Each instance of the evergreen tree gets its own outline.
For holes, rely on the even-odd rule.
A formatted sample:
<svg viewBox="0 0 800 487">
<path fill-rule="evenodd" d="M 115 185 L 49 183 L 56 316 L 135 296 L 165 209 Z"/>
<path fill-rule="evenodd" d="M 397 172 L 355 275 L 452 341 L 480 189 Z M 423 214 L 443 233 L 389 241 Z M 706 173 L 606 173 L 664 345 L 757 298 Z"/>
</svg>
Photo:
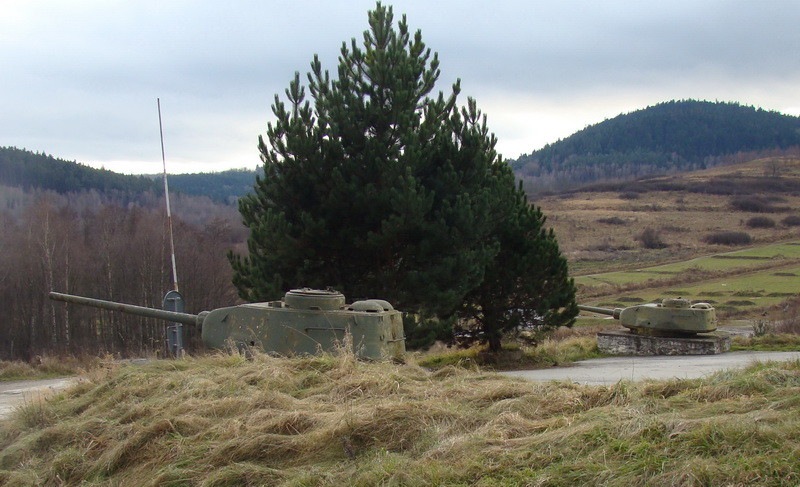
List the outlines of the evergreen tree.
<svg viewBox="0 0 800 487">
<path fill-rule="evenodd" d="M 501 339 L 504 334 L 513 330 L 544 332 L 560 326 L 571 326 L 578 311 L 575 295 L 576 291 L 573 280 L 569 278 L 567 261 L 561 254 L 553 231 L 544 228 L 545 218 L 539 208 L 529 204 L 527 196 L 521 186 L 512 193 L 506 217 L 497 228 L 494 237 L 500 246 L 498 255 L 487 269 L 482 283 L 468 294 L 459 312 L 460 320 L 456 331 L 459 336 L 459 341 L 488 343 L 490 351 L 497 352 L 501 347 Z M 509 183 L 506 187 L 514 189 L 513 176 L 509 167 L 504 167 Z"/>
<path fill-rule="evenodd" d="M 449 96 L 428 97 L 439 75 L 438 60 L 425 46 L 419 33 L 411 37 L 404 17 L 394 30 L 392 9 L 379 5 L 369 16 L 370 31 L 365 32 L 363 49 L 354 41 L 342 46 L 337 79 L 332 81 L 315 56 L 308 79 L 313 105 L 307 100 L 298 73 L 287 90 L 288 106 L 276 96 L 273 111 L 277 120 L 268 126 L 267 139 L 258 141 L 266 174 L 256 180 L 255 192 L 239 201 L 244 222 L 251 230 L 248 257 L 230 256 L 241 297 L 250 300 L 275 299 L 294 286 L 335 287 L 353 298 L 380 296 L 404 309 L 444 315 L 452 312 L 467 292 L 481 282 L 486 264 L 497 252 L 490 239 L 493 218 L 489 203 L 497 186 L 492 179 L 492 165 L 500 163 L 483 118 L 471 99 L 467 108 L 457 108 L 458 82 Z"/>
<path fill-rule="evenodd" d="M 427 316 L 452 316 L 496 264 L 503 241 L 496 235 L 499 225 L 509 222 L 509 210 L 519 203 L 511 172 L 495 151 L 496 141 L 472 98 L 465 107 L 457 107 L 458 81 L 449 95 L 430 96 L 439 75 L 438 58 L 422 43 L 420 31 L 411 36 L 404 16 L 394 29 L 392 9 L 379 4 L 369 15 L 369 30 L 364 33 L 363 48 L 354 41 L 342 45 L 337 78 L 332 80 L 315 55 L 308 78 L 309 99 L 297 73 L 286 91 L 286 103 L 276 96 L 273 111 L 277 121 L 268 125 L 266 139 L 258 138 L 265 176 L 256 178 L 255 191 L 240 200 L 239 209 L 250 232 L 247 257 L 229 254 L 240 296 L 251 301 L 278 299 L 287 289 L 302 286 L 337 288 L 351 299 L 378 297 L 389 300 L 399 309 Z M 540 212 L 518 225 L 540 223 Z"/>
</svg>

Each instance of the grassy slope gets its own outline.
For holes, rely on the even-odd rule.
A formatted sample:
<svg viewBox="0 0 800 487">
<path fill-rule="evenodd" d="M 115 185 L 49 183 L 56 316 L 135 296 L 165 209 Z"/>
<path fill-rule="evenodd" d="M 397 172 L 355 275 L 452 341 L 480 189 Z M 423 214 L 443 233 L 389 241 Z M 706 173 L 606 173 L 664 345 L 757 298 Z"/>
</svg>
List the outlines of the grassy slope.
<svg viewBox="0 0 800 487">
<path fill-rule="evenodd" d="M 783 191 L 758 196 L 774 200 L 775 213 L 757 213 L 737 211 L 730 205 L 734 196 L 699 193 L 687 189 L 638 193 L 633 199 L 621 191 L 587 192 L 546 197 L 537 202 L 548 216 L 548 222 L 556 232 L 564 255 L 569 259 L 572 272 L 579 286 L 579 301 L 585 304 L 599 304 L 603 306 L 622 306 L 637 302 L 649 302 L 676 296 L 713 303 L 721 316 L 759 317 L 768 309 L 797 294 L 795 279 L 800 272 L 800 227 L 788 227 L 779 223 L 785 216 L 799 216 L 800 194 Z M 766 177 L 772 167 L 779 163 L 782 182 L 800 181 L 800 159 L 784 157 L 759 159 L 732 165 L 648 180 L 652 181 L 668 180 L 673 188 L 702 184 L 710 189 L 722 183 L 743 191 L 761 181 L 776 181 Z M 746 232 L 755 239 L 748 249 L 709 244 L 703 240 L 707 235 L 727 231 Z M 636 238 L 646 227 L 657 231 L 668 247 L 661 249 L 643 249 Z M 745 223 L 754 216 L 768 217 L 778 223 L 774 228 L 750 228 Z M 630 183 L 629 189 L 637 189 L 637 183 Z M 603 223 L 610 220 L 616 224 Z"/>
<path fill-rule="evenodd" d="M 679 296 L 696 301 L 710 302 L 720 311 L 757 314 L 762 313 L 765 308 L 783 303 L 787 298 L 797 297 L 797 277 L 800 273 L 800 241 L 780 244 L 773 244 L 744 250 L 725 253 L 665 265 L 583 276 L 576 278 L 587 303 L 602 303 L 606 306 L 624 306 L 623 302 L 648 302 L 659 301 L 664 298 Z"/>
<path fill-rule="evenodd" d="M 609 269 L 636 268 L 668 262 L 684 261 L 695 257 L 737 249 L 724 246 L 707 244 L 704 239 L 707 235 L 722 231 L 740 231 L 749 233 L 754 238 L 754 246 L 800 239 L 800 228 L 777 225 L 773 228 L 748 228 L 745 223 L 754 216 L 766 216 L 778 222 L 788 216 L 800 215 L 800 194 L 784 192 L 760 196 L 781 198 L 775 204 L 775 213 L 755 213 L 736 211 L 730 204 L 733 196 L 701 193 L 686 190 L 676 191 L 658 191 L 651 188 L 634 199 L 625 199 L 625 191 L 587 192 L 542 197 L 535 201 L 548 217 L 548 223 L 555 231 L 563 252 L 570 261 L 575 276 L 603 272 Z M 701 183 L 711 187 L 726 182 L 745 194 L 758 175 L 766 172 L 773 159 L 761 159 L 744 163 L 649 180 L 668 179 L 675 187 Z M 636 238 L 647 227 L 657 230 L 668 247 L 664 249 L 643 249 Z M 781 181 L 800 181 L 800 159 L 781 160 L 783 171 Z M 620 224 L 609 224 L 598 221 L 615 217 Z M 638 189 L 637 182 L 632 182 L 623 188 Z"/>
<path fill-rule="evenodd" d="M 45 403 L 31 404 L 19 411 L 13 420 L 0 423 L 0 483 L 7 485 L 275 485 L 481 485 L 798 485 L 800 476 L 800 363 L 755 365 L 743 372 L 724 372 L 703 380 L 677 380 L 599 387 L 560 383 L 540 384 L 453 368 L 431 373 L 417 367 L 358 362 L 348 355 L 301 359 L 277 359 L 258 354 L 250 361 L 233 354 L 108 370 Z"/>
</svg>

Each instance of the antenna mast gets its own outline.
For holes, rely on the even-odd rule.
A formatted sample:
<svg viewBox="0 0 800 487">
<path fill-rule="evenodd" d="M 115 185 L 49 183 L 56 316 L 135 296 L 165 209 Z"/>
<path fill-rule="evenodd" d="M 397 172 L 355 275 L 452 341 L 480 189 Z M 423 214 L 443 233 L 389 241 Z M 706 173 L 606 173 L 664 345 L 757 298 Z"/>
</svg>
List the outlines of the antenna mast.
<svg viewBox="0 0 800 487">
<path fill-rule="evenodd" d="M 163 176 L 167 215 L 171 252 L 171 257 L 173 278 L 174 290 L 177 291 L 179 290 L 176 265 L 175 248 L 173 234 L 173 229 L 170 205 L 165 156 L 163 131 L 160 101 L 157 97 L 159 124 L 163 170 Z"/>
</svg>

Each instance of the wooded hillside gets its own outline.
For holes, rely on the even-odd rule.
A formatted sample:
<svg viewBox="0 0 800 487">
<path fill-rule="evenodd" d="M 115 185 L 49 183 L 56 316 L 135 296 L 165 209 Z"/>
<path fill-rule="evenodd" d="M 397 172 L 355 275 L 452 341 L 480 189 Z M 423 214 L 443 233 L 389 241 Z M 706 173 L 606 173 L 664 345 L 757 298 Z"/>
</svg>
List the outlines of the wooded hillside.
<svg viewBox="0 0 800 487">
<path fill-rule="evenodd" d="M 34 189 L 50 190 L 59 194 L 95 190 L 109 196 L 114 195 L 118 202 L 125 198 L 135 199 L 141 194 L 147 192 L 163 195 L 162 174 L 148 175 L 126 175 L 103 169 L 98 169 L 73 161 L 69 161 L 46 154 L 13 147 L 0 147 L 0 185 L 19 187 L 26 191 Z M 172 174 L 168 175 L 170 191 L 190 195 L 205 196 L 218 203 L 234 205 L 240 197 L 251 191 L 258 171 L 246 169 L 232 169 L 220 172 L 183 174 Z"/>
<path fill-rule="evenodd" d="M 738 153 L 782 149 L 800 145 L 800 118 L 732 103 L 685 100 L 667 102 L 616 117 L 586 128 L 565 139 L 558 141 L 528 155 L 524 155 L 511 163 L 518 177 L 524 180 L 529 193 L 567 188 L 591 182 L 605 180 L 625 180 L 655 174 L 665 174 L 706 168 L 735 161 L 734 155 Z"/>
<path fill-rule="evenodd" d="M 0 152 L 0 307 L 4 311 L 0 330 L 0 359 L 29 359 L 40 354 L 113 354 L 117 356 L 142 355 L 164 350 L 164 322 L 52 302 L 47 297 L 48 292 L 57 291 L 159 308 L 165 293 L 172 288 L 172 279 L 163 192 L 160 182 L 137 176 L 126 176 L 23 150 L 4 147 Z M 171 197 L 180 290 L 186 298 L 187 311 L 193 313 L 234 304 L 236 299 L 226 252 L 242 244 L 247 234 L 233 205 L 214 204 L 208 197 L 175 194 Z M 198 330 L 185 326 L 188 349 L 198 346 Z"/>
<path fill-rule="evenodd" d="M 0 147 L 0 184 L 29 190 L 34 189 L 51 190 L 61 194 L 81 191 L 96 190 L 106 193 L 114 192 L 135 194 L 151 191 L 163 194 L 163 186 L 149 178 L 142 176 L 132 176 L 120 174 L 104 169 L 96 169 L 77 162 L 60 159 L 44 153 L 34 152 L 13 147 Z"/>
</svg>

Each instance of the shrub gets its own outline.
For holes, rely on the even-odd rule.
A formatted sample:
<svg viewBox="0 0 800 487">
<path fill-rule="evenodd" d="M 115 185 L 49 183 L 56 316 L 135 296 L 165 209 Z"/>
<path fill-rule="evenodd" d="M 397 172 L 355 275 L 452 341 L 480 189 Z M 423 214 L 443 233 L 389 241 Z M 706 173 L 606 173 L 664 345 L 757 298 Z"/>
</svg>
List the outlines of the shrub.
<svg viewBox="0 0 800 487">
<path fill-rule="evenodd" d="M 800 226 L 800 216 L 792 215 L 790 215 L 781 220 L 781 223 L 785 226 Z"/>
<path fill-rule="evenodd" d="M 776 226 L 776 222 L 772 219 L 768 217 L 762 216 L 759 216 L 750 218 L 746 222 L 746 226 L 752 228 L 773 228 Z"/>
<path fill-rule="evenodd" d="M 639 235 L 634 239 L 640 242 L 641 246 L 647 249 L 658 249 L 665 248 L 668 246 L 661 238 L 660 233 L 652 228 L 648 227 Z"/>
<path fill-rule="evenodd" d="M 748 212 L 761 213 L 769 213 L 777 211 L 777 208 L 772 205 L 771 202 L 764 198 L 759 196 L 742 196 L 733 198 L 730 203 L 735 210 Z"/>
<path fill-rule="evenodd" d="M 752 242 L 752 237 L 748 234 L 744 232 L 736 232 L 732 231 L 730 232 L 720 232 L 709 235 L 705 237 L 705 241 L 710 244 L 729 245 L 744 245 Z"/>
<path fill-rule="evenodd" d="M 635 192 L 625 192 L 620 194 L 619 193 L 619 198 L 621 199 L 628 200 L 632 200 L 640 198 L 640 194 Z"/>
<path fill-rule="evenodd" d="M 601 218 L 596 221 L 599 223 L 614 225 L 625 225 L 626 221 L 621 218 L 617 217 L 611 217 L 607 218 Z"/>
<path fill-rule="evenodd" d="M 768 335 L 772 330 L 774 326 L 770 321 L 764 320 L 754 320 L 752 324 L 753 336 L 756 337 L 762 337 Z"/>
<path fill-rule="evenodd" d="M 609 238 L 604 238 L 603 240 L 597 243 L 588 246 L 585 250 L 592 251 L 601 251 L 605 252 L 625 250 L 630 250 L 630 247 L 625 245 L 614 245 Z"/>
</svg>

